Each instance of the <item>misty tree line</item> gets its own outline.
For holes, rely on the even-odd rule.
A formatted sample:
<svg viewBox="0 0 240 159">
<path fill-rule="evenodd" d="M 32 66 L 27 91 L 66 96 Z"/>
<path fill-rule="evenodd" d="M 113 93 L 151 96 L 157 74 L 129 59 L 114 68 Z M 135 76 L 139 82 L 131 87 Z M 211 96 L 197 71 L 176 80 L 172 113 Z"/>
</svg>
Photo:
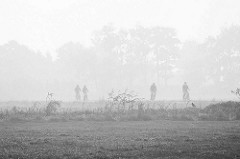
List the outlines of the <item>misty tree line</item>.
<svg viewBox="0 0 240 159">
<path fill-rule="evenodd" d="M 112 25 L 106 25 L 100 30 L 93 32 L 90 47 L 86 47 L 79 43 L 69 42 L 57 49 L 58 56 L 57 60 L 52 61 L 52 57 L 47 53 L 45 57 L 39 52 L 35 52 L 27 47 L 16 42 L 12 41 L 0 46 L 0 66 L 1 86 L 8 85 L 12 85 L 11 89 L 15 91 L 14 87 L 28 91 L 36 90 L 44 92 L 50 89 L 57 91 L 66 90 L 70 88 L 63 96 L 70 93 L 76 84 L 82 85 L 87 84 L 90 88 L 90 92 L 97 94 L 101 93 L 105 94 L 113 89 L 124 89 L 128 88 L 132 90 L 143 91 L 149 91 L 150 84 L 154 82 L 165 91 L 169 88 L 173 89 L 175 85 L 180 85 L 185 81 L 191 84 L 192 88 L 200 91 L 196 93 L 203 93 L 204 90 L 214 94 L 219 91 L 223 90 L 227 91 L 240 86 L 240 26 L 233 26 L 224 29 L 215 37 L 211 36 L 204 40 L 204 42 L 188 41 L 182 42 L 178 39 L 176 29 L 165 27 L 147 27 L 139 26 L 129 29 L 120 29 L 116 28 Z M 43 89 L 39 90 L 40 86 Z"/>
</svg>

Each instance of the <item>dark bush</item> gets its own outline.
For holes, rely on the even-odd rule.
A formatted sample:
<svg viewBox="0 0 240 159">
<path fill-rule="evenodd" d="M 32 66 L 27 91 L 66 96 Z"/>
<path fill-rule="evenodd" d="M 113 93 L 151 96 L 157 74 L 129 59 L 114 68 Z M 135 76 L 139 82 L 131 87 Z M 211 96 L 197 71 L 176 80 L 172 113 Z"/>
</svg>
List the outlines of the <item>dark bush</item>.
<svg viewBox="0 0 240 159">
<path fill-rule="evenodd" d="M 232 101 L 228 101 L 220 103 L 212 104 L 208 106 L 203 109 L 203 112 L 209 115 L 209 119 L 210 118 L 214 120 L 231 120 L 230 118 L 231 116 L 235 116 L 235 118 L 233 119 L 240 120 L 240 102 Z"/>
<path fill-rule="evenodd" d="M 57 110 L 57 108 L 61 106 L 61 103 L 57 101 L 50 101 L 47 105 L 46 110 L 45 111 L 47 116 L 48 116 L 55 113 Z"/>
</svg>

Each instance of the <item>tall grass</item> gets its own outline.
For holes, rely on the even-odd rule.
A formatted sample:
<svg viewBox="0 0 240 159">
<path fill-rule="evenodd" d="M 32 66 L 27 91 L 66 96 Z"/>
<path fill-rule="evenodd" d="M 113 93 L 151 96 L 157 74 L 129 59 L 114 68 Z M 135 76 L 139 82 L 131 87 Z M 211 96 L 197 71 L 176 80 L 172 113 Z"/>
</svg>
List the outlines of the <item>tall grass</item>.
<svg viewBox="0 0 240 159">
<path fill-rule="evenodd" d="M 211 104 L 203 109 L 200 107 L 193 107 L 179 108 L 177 103 L 173 101 L 172 103 L 166 102 L 159 102 L 149 101 L 141 99 L 136 96 L 126 91 L 124 92 L 118 92 L 116 95 L 112 94 L 108 100 L 103 101 L 99 101 L 99 106 L 92 109 L 80 109 L 62 108 L 62 102 L 58 101 L 50 101 L 45 103 L 35 102 L 29 107 L 22 107 L 14 106 L 10 109 L 0 109 L 0 120 L 19 121 L 41 121 L 58 122 L 75 120 L 80 121 L 133 121 L 144 120 L 142 121 L 151 120 L 218 120 L 240 120 L 240 102 L 226 102 Z M 87 106 L 87 103 L 84 104 Z M 95 104 L 97 105 L 97 101 Z"/>
</svg>

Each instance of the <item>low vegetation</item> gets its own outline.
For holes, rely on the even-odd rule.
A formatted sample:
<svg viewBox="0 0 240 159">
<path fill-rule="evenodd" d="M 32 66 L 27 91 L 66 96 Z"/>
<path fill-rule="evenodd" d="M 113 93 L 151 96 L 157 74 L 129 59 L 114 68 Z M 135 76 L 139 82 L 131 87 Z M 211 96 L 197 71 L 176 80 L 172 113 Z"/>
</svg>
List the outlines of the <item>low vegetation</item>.
<svg viewBox="0 0 240 159">
<path fill-rule="evenodd" d="M 32 106 L 28 108 L 23 108 L 15 106 L 10 109 L 2 109 L 0 112 L 0 120 L 21 121 L 85 121 L 137 121 L 160 120 L 187 121 L 201 121 L 224 120 L 240 120 L 240 102 L 231 101 L 219 103 L 211 104 L 203 108 L 196 107 L 192 107 L 192 105 L 188 105 L 188 107 L 182 108 L 178 108 L 177 103 L 174 103 L 166 105 L 162 102 L 155 102 L 140 100 L 134 97 L 134 100 L 129 99 L 124 97 L 119 99 L 113 98 L 113 100 L 104 101 L 104 106 L 91 109 L 64 109 L 61 102 L 57 101 L 52 101 L 48 103 L 39 103 L 37 102 Z M 86 102 L 84 106 L 88 107 Z"/>
</svg>

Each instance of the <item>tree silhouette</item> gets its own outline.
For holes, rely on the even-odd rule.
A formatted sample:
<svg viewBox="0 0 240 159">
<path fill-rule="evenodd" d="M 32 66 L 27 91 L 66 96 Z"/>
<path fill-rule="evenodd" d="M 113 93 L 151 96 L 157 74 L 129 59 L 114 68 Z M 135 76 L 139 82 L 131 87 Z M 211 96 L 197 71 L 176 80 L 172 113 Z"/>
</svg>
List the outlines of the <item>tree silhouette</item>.
<svg viewBox="0 0 240 159">
<path fill-rule="evenodd" d="M 3 92 L 6 92 L 3 94 L 8 94 L 8 98 L 17 99 L 39 99 L 44 92 L 45 85 L 48 80 L 50 80 L 53 68 L 52 61 L 48 58 L 44 57 L 41 52 L 36 52 L 30 49 L 26 46 L 18 43 L 18 42 L 12 40 L 7 43 L 0 46 L 0 76 L 2 77 L 0 80 L 0 84 Z"/>
<path fill-rule="evenodd" d="M 160 75 L 161 75 L 164 80 L 165 85 L 167 85 L 167 83 L 168 79 L 172 76 L 172 72 L 176 65 L 175 64 L 178 56 L 179 58 L 179 46 L 180 42 L 178 38 L 177 37 L 175 30 L 172 28 L 154 27 L 150 29 L 150 35 L 149 39 L 152 52 L 153 52 L 154 58 L 153 58 L 156 65 L 158 80 Z"/>
<path fill-rule="evenodd" d="M 240 71 L 239 73 L 240 65 L 240 47 L 239 43 L 240 39 L 240 26 L 231 26 L 231 27 L 223 29 L 217 37 L 206 41 L 207 49 L 207 51 L 211 52 L 211 56 L 209 56 L 212 60 L 214 67 L 210 68 L 212 75 L 216 82 L 219 83 L 226 85 L 232 84 L 230 85 L 235 85 L 239 84 L 240 80 Z"/>
</svg>

